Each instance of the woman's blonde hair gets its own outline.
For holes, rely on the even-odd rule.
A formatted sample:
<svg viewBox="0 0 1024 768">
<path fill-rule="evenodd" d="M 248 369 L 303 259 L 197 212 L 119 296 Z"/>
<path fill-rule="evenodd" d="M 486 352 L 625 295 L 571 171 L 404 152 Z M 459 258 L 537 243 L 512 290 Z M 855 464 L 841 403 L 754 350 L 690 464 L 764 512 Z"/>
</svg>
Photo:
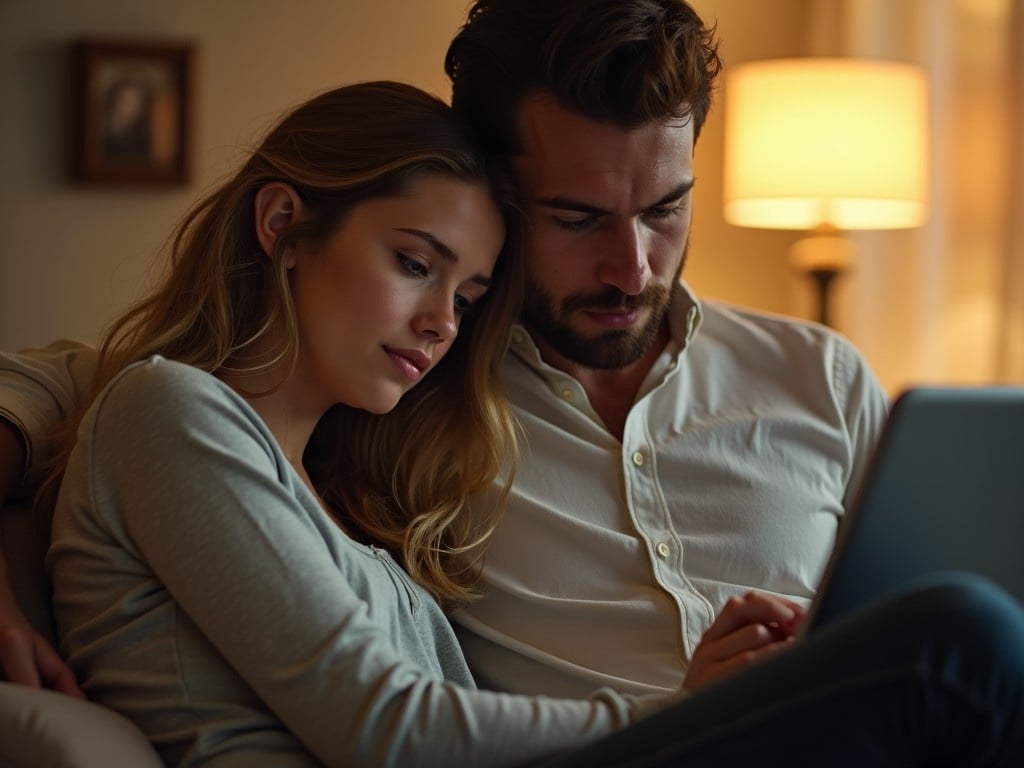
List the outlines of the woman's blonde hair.
<svg viewBox="0 0 1024 768">
<path fill-rule="evenodd" d="M 156 353 L 215 374 L 257 373 L 282 364 L 294 365 L 299 352 L 297 326 L 284 255 L 298 242 L 321 243 L 340 225 L 349 209 L 368 200 L 398 195 L 411 177 L 434 173 L 489 183 L 506 217 L 507 241 L 493 273 L 493 287 L 460 323 L 460 332 L 444 360 L 388 414 L 375 415 L 340 404 L 330 410 L 316 430 L 304 457 L 309 474 L 327 504 L 354 536 L 392 550 L 414 578 L 449 607 L 474 596 L 483 545 L 496 524 L 498 509 L 468 515 L 468 498 L 502 476 L 506 494 L 515 463 L 517 430 L 500 386 L 500 362 L 522 297 L 521 224 L 511 188 L 493 178 L 467 131 L 445 103 L 411 86 L 392 82 L 372 82 L 336 88 L 303 103 L 274 125 L 238 173 L 196 202 L 169 241 L 169 270 L 156 289 L 114 322 L 102 342 L 93 396 L 123 367 Z M 281 231 L 269 259 L 256 237 L 255 198 L 260 188 L 273 180 L 290 184 L 302 199 L 307 216 Z M 73 440 L 67 439 L 43 493 L 53 498 Z M 255 356 L 283 327 L 286 331 L 274 354 Z"/>
</svg>

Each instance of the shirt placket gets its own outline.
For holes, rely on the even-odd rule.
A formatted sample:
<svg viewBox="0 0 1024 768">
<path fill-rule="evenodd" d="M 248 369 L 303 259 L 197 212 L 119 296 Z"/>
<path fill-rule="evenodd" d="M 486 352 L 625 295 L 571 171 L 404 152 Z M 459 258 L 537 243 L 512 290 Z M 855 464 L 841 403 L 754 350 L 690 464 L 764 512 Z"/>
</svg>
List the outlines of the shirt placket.
<svg viewBox="0 0 1024 768">
<path fill-rule="evenodd" d="M 625 499 L 638 536 L 644 544 L 654 582 L 671 597 L 678 610 L 680 639 L 686 656 L 690 657 L 700 637 L 687 628 L 706 626 L 713 616 L 713 607 L 686 577 L 686 551 L 683 537 L 674 524 L 658 479 L 655 441 L 651 438 L 647 416 L 646 398 L 636 405 L 628 420 L 623 437 L 622 453 Z"/>
</svg>

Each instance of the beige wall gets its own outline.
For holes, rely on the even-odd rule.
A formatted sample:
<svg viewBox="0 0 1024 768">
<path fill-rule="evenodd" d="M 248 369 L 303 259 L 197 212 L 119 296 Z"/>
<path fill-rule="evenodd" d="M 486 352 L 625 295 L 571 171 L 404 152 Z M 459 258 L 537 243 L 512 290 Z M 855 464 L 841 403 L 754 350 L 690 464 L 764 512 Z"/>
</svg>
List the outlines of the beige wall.
<svg viewBox="0 0 1024 768">
<path fill-rule="evenodd" d="M 0 350 L 44 343 L 60 335 L 95 340 L 106 322 L 137 295 L 150 275 L 156 251 L 186 207 L 202 188 L 234 166 L 243 148 L 279 112 L 313 93 L 344 82 L 380 78 L 408 80 L 441 96 L 449 94 L 441 63 L 445 46 L 464 15 L 466 0 L 299 0 L 290 3 L 267 0 L 34 0 L 0 0 L 0 221 Z M 66 181 L 67 74 L 62 59 L 67 41 L 79 35 L 162 37 L 194 39 L 197 49 L 194 182 L 187 187 L 159 190 L 116 190 L 74 187 Z"/>
<path fill-rule="evenodd" d="M 233 167 L 246 144 L 280 111 L 312 93 L 343 82 L 375 78 L 406 79 L 444 97 L 449 93 L 442 69 L 443 50 L 464 16 L 468 0 L 303 0 L 287 3 L 258 0 L 92 0 L 81 3 L 72 0 L 0 1 L 0 167 L 4 168 L 0 210 L 0 350 L 40 344 L 62 335 L 94 341 L 106 322 L 137 295 L 152 274 L 155 252 L 191 200 L 208 184 Z M 188 38 L 198 45 L 194 180 L 188 187 L 165 190 L 110 190 L 76 187 L 66 181 L 67 74 L 61 58 L 68 39 L 89 34 Z M 697 209 L 687 278 L 704 294 L 781 312 L 799 311 L 802 283 L 789 270 L 785 253 L 795 234 L 742 230 L 726 225 L 720 215 L 721 112 L 713 110 L 697 148 Z M 802 42 L 803 0 L 699 0 L 694 4 L 706 18 L 718 21 L 726 63 L 797 53 Z"/>
<path fill-rule="evenodd" d="M 724 117 L 721 92 L 695 147 L 695 214 L 688 265 L 684 274 L 689 283 L 702 295 L 774 312 L 812 316 L 811 289 L 789 265 L 789 248 L 801 233 L 782 231 L 742 229 L 725 223 L 722 213 L 722 182 Z M 803 55 L 807 37 L 805 22 L 807 0 L 695 0 L 693 4 L 707 21 L 717 24 L 721 56 L 726 68 L 750 60 Z"/>
</svg>

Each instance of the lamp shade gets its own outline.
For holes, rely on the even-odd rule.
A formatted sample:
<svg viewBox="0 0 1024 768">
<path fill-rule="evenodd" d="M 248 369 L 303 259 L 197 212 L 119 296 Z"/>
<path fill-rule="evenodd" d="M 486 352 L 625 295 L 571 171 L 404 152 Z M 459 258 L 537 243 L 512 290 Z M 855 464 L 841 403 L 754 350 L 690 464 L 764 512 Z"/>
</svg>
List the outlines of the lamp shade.
<svg viewBox="0 0 1024 768">
<path fill-rule="evenodd" d="M 725 220 L 740 226 L 791 229 L 811 229 L 823 226 L 841 229 L 881 229 L 920 226 L 926 218 L 928 181 L 927 85 L 922 69 L 909 64 L 869 60 L 804 58 L 752 62 L 734 67 L 726 81 L 724 207 Z"/>
</svg>

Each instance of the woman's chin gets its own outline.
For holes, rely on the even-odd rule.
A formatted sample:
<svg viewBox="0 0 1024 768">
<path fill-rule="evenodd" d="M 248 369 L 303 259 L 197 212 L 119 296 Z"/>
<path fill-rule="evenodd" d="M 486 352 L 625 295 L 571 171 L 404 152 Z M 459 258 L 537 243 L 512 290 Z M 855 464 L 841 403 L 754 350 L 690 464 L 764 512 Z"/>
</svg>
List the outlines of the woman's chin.
<svg viewBox="0 0 1024 768">
<path fill-rule="evenodd" d="M 363 402 L 354 406 L 377 415 L 383 415 L 393 410 L 398 403 L 403 393 L 397 393 L 393 396 L 386 395 L 373 398 L 368 398 Z"/>
</svg>

